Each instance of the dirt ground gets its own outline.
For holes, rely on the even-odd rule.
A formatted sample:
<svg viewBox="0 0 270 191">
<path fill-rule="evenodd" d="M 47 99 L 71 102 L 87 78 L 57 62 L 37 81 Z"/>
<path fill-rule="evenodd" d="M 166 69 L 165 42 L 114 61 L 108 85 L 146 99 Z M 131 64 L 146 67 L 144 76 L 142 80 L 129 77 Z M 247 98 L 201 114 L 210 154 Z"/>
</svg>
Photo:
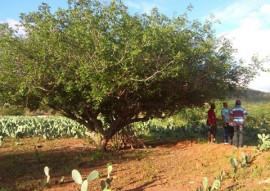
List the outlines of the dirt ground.
<svg viewBox="0 0 270 191">
<path fill-rule="evenodd" d="M 71 175 L 71 171 L 75 169 L 79 170 L 85 180 L 92 170 L 97 170 L 103 174 L 100 179 L 95 180 L 89 183 L 89 190 L 97 191 L 101 189 L 99 184 L 101 180 L 105 178 L 107 174 L 106 169 L 106 164 L 110 162 L 114 166 L 111 175 L 113 178 L 111 190 L 114 191 L 173 191 L 171 190 L 195 191 L 197 187 L 202 186 L 203 177 L 208 177 L 209 187 L 218 175 L 222 174 L 221 190 L 241 190 L 249 191 L 270 190 L 270 152 L 259 153 L 252 147 L 235 148 L 234 146 L 216 143 L 216 144 L 199 143 L 187 141 L 170 143 L 166 142 L 156 142 L 149 144 L 147 149 L 124 150 L 104 153 L 95 150 L 93 146 L 84 139 L 63 139 L 47 141 L 37 138 L 22 139 L 19 143 L 12 139 L 7 139 L 2 147 L 0 147 L 0 190 L 35 190 L 58 191 L 72 191 L 79 190 L 80 186 L 73 181 Z M 246 167 L 240 167 L 235 174 L 230 163 L 230 158 L 234 156 L 240 163 L 242 160 L 242 152 L 252 157 L 252 163 Z M 50 174 L 51 178 L 49 187 L 44 188 L 45 175 L 43 170 L 46 165 L 50 168 Z M 60 183 L 61 176 L 65 176 L 64 181 Z"/>
</svg>

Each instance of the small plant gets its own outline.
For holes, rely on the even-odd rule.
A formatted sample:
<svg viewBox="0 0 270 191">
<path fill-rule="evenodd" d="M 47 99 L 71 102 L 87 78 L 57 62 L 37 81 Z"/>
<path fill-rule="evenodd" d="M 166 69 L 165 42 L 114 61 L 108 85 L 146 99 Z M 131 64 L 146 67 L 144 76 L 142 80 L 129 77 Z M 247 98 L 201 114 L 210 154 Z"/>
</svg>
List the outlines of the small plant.
<svg viewBox="0 0 270 191">
<path fill-rule="evenodd" d="M 211 187 L 208 187 L 208 179 L 209 178 L 205 177 L 203 179 L 203 189 L 201 186 L 196 189 L 196 191 L 213 191 L 219 189 L 221 185 L 221 181 L 217 179 L 215 179 Z"/>
<path fill-rule="evenodd" d="M 50 170 L 48 166 L 45 166 L 44 171 L 44 172 L 46 176 L 46 182 L 45 187 L 49 186 L 50 182 L 50 177 L 49 170 Z"/>
<path fill-rule="evenodd" d="M 231 164 L 234 169 L 234 175 L 235 175 L 238 169 L 238 162 L 235 158 L 231 158 L 230 161 Z"/>
<path fill-rule="evenodd" d="M 86 180 L 83 180 L 83 179 L 79 171 L 75 169 L 73 170 L 72 171 L 72 177 L 73 179 L 76 183 L 81 185 L 81 191 L 87 191 L 88 189 L 88 183 L 93 180 L 94 180 L 99 177 L 99 172 L 95 170 L 90 173 Z"/>
<path fill-rule="evenodd" d="M 241 167 L 246 167 L 251 164 L 252 160 L 251 156 L 250 155 L 246 155 L 243 151 L 241 154 L 242 156 Z"/>
<path fill-rule="evenodd" d="M 65 176 L 62 176 L 59 182 L 59 183 L 63 183 L 65 178 Z"/>
<path fill-rule="evenodd" d="M 103 179 L 100 183 L 102 190 L 103 191 L 112 191 L 110 190 L 111 186 L 111 183 L 113 179 L 113 178 L 110 177 L 110 173 L 112 172 L 112 165 L 113 164 L 109 163 L 107 165 L 107 177 L 105 181 Z"/>
<path fill-rule="evenodd" d="M 49 172 L 50 170 L 48 166 L 45 166 L 44 168 L 44 172 L 46 176 L 45 185 L 44 187 L 49 187 L 50 185 L 50 173 Z M 60 183 L 60 184 L 64 182 L 65 176 L 62 176 L 59 181 L 55 181 L 56 184 Z"/>
<path fill-rule="evenodd" d="M 225 174 L 225 171 L 223 169 L 218 176 L 215 178 L 221 182 L 223 181 L 223 178 Z"/>
<path fill-rule="evenodd" d="M 236 178 L 236 174 L 238 170 L 238 168 L 239 166 L 243 168 L 249 166 L 250 166 L 250 165 L 252 161 L 252 157 L 249 155 L 247 155 L 243 152 L 241 153 L 242 157 L 242 161 L 236 161 L 238 160 L 232 157 L 230 160 L 230 162 L 233 168 L 233 177 Z"/>
<path fill-rule="evenodd" d="M 269 141 L 270 136 L 269 134 L 265 135 L 266 134 L 260 134 L 256 135 L 258 136 L 260 144 L 258 145 L 258 149 L 262 151 L 264 151 L 270 149 L 270 139 Z"/>
</svg>

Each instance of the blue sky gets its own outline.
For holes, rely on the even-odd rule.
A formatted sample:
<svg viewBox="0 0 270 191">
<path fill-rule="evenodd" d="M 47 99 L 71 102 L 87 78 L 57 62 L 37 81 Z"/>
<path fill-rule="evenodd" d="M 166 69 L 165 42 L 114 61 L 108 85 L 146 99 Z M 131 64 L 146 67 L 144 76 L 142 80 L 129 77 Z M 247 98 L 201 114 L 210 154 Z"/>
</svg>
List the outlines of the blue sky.
<svg viewBox="0 0 270 191">
<path fill-rule="evenodd" d="M 237 57 L 242 58 L 248 62 L 252 56 L 252 55 L 257 54 L 261 57 L 270 56 L 270 0 L 147 0 L 122 0 L 128 7 L 131 12 L 149 12 L 153 7 L 157 7 L 159 11 L 169 16 L 173 15 L 173 13 L 180 14 L 186 12 L 186 7 L 192 3 L 193 9 L 188 15 L 190 19 L 198 19 L 202 21 L 209 17 L 213 13 L 216 19 L 220 20 L 221 24 L 215 26 L 216 31 L 218 36 L 223 35 L 232 40 L 234 46 L 238 51 Z M 63 8 L 67 7 L 67 0 L 0 0 L 0 22 L 7 22 L 12 26 L 18 22 L 20 13 L 28 13 L 37 10 L 39 5 L 43 2 L 45 2 L 51 6 L 52 10 L 55 10 L 59 7 Z M 270 73 L 261 73 L 249 86 L 250 88 L 258 90 L 270 92 Z M 265 63 L 265 67 L 270 68 L 270 62 Z"/>
</svg>

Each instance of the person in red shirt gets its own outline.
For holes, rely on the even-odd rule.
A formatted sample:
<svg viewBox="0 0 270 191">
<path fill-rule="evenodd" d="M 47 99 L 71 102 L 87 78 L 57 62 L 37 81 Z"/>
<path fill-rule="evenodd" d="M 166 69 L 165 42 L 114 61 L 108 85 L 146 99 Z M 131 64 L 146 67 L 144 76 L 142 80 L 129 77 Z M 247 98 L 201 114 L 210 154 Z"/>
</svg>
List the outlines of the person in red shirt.
<svg viewBox="0 0 270 191">
<path fill-rule="evenodd" d="M 215 103 L 214 105 L 212 102 L 211 107 L 208 111 L 207 124 L 209 127 L 208 138 L 208 142 L 211 143 L 215 142 L 215 138 L 217 127 L 217 120 L 215 112 Z"/>
</svg>

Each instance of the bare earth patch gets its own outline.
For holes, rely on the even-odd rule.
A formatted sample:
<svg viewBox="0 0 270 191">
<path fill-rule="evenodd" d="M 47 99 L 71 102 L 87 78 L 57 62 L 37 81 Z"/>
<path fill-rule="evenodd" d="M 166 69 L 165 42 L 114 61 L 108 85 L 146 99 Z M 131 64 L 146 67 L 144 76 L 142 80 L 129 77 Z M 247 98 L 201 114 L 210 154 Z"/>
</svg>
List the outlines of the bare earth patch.
<svg viewBox="0 0 270 191">
<path fill-rule="evenodd" d="M 240 190 L 244 191 L 261 190 L 269 190 L 270 186 L 270 166 L 268 166 L 270 160 L 270 156 L 269 152 L 259 153 L 250 166 L 243 168 L 239 168 L 236 174 L 233 173 L 233 169 L 230 163 L 230 158 L 233 157 L 241 161 L 241 154 L 242 152 L 253 157 L 257 154 L 252 147 L 236 148 L 230 145 L 218 144 L 200 144 L 193 142 L 187 141 L 171 143 L 162 142 L 158 142 L 150 148 L 146 149 L 126 150 L 104 153 L 96 151 L 85 139 L 63 139 L 47 141 L 36 138 L 21 139 L 19 144 L 12 139 L 8 139 L 0 149 L 0 187 L 16 190 L 42 190 L 43 183 L 45 176 L 43 170 L 46 165 L 50 168 L 51 181 L 50 187 L 43 189 L 49 191 L 73 191 L 81 188 L 71 179 L 71 172 L 73 168 L 79 170 L 85 179 L 92 170 L 97 170 L 104 175 L 99 179 L 106 177 L 106 164 L 111 162 L 113 166 L 112 177 L 113 175 L 112 190 L 135 191 L 145 190 L 146 191 L 170 191 L 174 190 L 195 191 L 198 186 L 202 185 L 203 177 L 207 177 L 211 185 L 215 178 L 224 170 L 223 179 L 220 190 Z M 101 190 L 99 185 L 100 179 L 89 183 L 89 190 Z M 65 176 L 64 183 L 59 183 L 61 176 Z"/>
</svg>

